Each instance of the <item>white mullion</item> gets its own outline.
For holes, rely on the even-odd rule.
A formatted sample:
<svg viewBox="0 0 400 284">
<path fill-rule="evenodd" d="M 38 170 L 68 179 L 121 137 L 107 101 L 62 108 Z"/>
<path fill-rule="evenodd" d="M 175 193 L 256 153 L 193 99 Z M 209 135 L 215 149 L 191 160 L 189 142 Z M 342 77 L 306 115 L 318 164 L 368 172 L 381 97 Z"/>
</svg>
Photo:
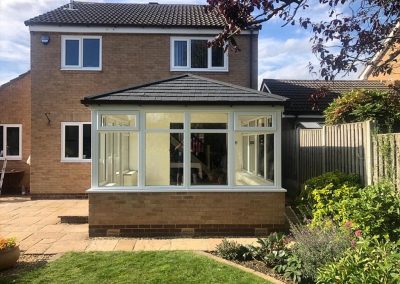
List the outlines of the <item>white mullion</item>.
<svg viewBox="0 0 400 284">
<path fill-rule="evenodd" d="M 190 113 L 188 112 L 184 112 L 184 161 L 183 178 L 184 176 L 183 182 L 184 188 L 188 189 L 190 185 L 191 177 L 191 153 L 190 149 L 191 143 L 190 122 Z"/>
<path fill-rule="evenodd" d="M 235 140 L 236 138 L 235 133 L 233 129 L 233 123 L 234 117 L 232 112 L 228 112 L 228 136 L 227 163 L 227 175 L 228 186 L 232 187 L 235 186 L 235 179 L 236 163 Z"/>
<path fill-rule="evenodd" d="M 139 116 L 139 141 L 138 145 L 139 157 L 139 165 L 138 184 L 139 188 L 144 188 L 145 184 L 145 165 L 146 153 L 145 155 L 146 149 L 146 134 L 145 127 L 146 123 L 145 118 L 145 113 L 140 111 L 137 115 L 138 118 Z"/>
<path fill-rule="evenodd" d="M 191 48 L 192 42 L 191 44 L 191 39 L 188 39 L 187 42 L 187 46 L 188 46 L 187 50 L 187 54 L 188 58 L 187 57 L 188 68 L 191 69 Z"/>
<path fill-rule="evenodd" d="M 79 143 L 78 148 L 79 146 L 78 151 L 78 157 L 81 161 L 83 158 L 83 123 L 81 123 L 78 125 L 79 129 L 79 140 L 78 145 Z"/>
<path fill-rule="evenodd" d="M 92 187 L 98 187 L 98 179 L 99 175 L 98 171 L 99 151 L 99 138 L 100 136 L 97 130 L 98 116 L 97 117 L 98 112 L 96 111 L 92 111 L 91 116 L 91 122 L 92 120 L 91 127 L 91 170 L 92 174 L 91 181 Z M 106 164 L 106 159 L 105 162 Z"/>
<path fill-rule="evenodd" d="M 7 151 L 6 138 L 6 127 L 7 126 L 3 125 L 3 159 L 5 159 L 7 155 Z"/>
<path fill-rule="evenodd" d="M 267 180 L 267 158 L 266 160 L 267 156 L 267 134 L 263 134 L 264 136 L 264 179 Z"/>
<path fill-rule="evenodd" d="M 208 55 L 207 53 L 208 58 L 208 60 L 207 58 L 208 64 L 207 69 L 211 69 L 212 67 L 212 47 L 207 48 L 208 50 Z"/>
<path fill-rule="evenodd" d="M 79 38 L 79 67 L 82 68 L 83 68 L 83 38 L 81 38 L 83 37 Z"/>
</svg>

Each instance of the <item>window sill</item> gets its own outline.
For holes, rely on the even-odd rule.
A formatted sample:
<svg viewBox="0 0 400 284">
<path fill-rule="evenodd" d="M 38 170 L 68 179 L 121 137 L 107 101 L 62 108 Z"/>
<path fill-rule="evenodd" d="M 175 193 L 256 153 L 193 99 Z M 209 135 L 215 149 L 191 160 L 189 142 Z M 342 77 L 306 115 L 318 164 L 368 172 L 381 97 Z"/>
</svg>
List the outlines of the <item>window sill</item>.
<svg viewBox="0 0 400 284">
<path fill-rule="evenodd" d="M 170 71 L 173 72 L 212 72 L 229 72 L 229 69 L 220 69 L 204 68 L 199 69 L 185 68 L 179 69 L 181 68 L 170 68 Z"/>
<path fill-rule="evenodd" d="M 61 162 L 64 163 L 90 163 L 93 161 L 90 159 L 62 159 Z"/>
<path fill-rule="evenodd" d="M 2 157 L 1 156 L 0 161 L 6 160 L 4 159 L 7 159 L 7 161 L 21 161 L 22 159 L 22 157 Z"/>
<path fill-rule="evenodd" d="M 102 68 L 86 69 L 88 68 L 72 68 L 64 67 L 59 70 L 64 71 L 82 71 L 86 72 L 91 71 L 97 72 L 102 71 Z"/>
<path fill-rule="evenodd" d="M 283 188 L 267 188 L 237 188 L 236 189 L 230 188 L 220 188 L 210 189 L 198 188 L 184 189 L 172 188 L 168 189 L 164 188 L 160 189 L 152 188 L 141 189 L 137 188 L 138 189 L 116 188 L 111 189 L 109 188 L 91 188 L 86 191 L 88 193 L 163 193 L 184 192 L 189 193 L 194 192 L 211 193 L 224 193 L 222 192 L 231 193 L 250 193 L 248 192 L 257 193 L 257 192 L 264 193 L 285 193 L 288 191 Z"/>
</svg>

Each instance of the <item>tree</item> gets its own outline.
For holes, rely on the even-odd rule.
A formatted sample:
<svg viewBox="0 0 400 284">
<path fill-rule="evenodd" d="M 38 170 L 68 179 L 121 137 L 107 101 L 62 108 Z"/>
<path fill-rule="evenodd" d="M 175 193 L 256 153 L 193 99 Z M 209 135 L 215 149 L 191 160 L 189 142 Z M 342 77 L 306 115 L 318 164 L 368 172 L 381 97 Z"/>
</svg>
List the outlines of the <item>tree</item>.
<svg viewBox="0 0 400 284">
<path fill-rule="evenodd" d="M 312 46 L 312 51 L 318 58 L 320 62 L 319 71 L 321 76 L 327 80 L 333 79 L 338 73 L 345 74 L 357 71 L 357 65 L 362 64 L 371 65 L 374 75 L 381 73 L 390 75 L 397 58 L 400 54 L 400 0 L 394 0 L 207 0 L 208 4 L 207 10 L 219 13 L 227 21 L 224 30 L 209 44 L 223 47 L 228 42 L 228 46 L 236 50 L 241 49 L 234 40 L 234 36 L 244 30 L 254 28 L 275 18 L 280 18 L 287 25 L 299 25 L 305 29 L 311 30 L 313 34 L 311 38 Z M 312 18 L 300 16 L 302 10 L 307 10 L 310 6 L 317 4 L 326 5 L 329 11 L 329 19 L 325 21 L 313 21 Z M 374 55 L 383 50 L 387 52 L 388 56 L 385 60 L 374 60 Z M 310 65 L 310 72 L 314 67 Z"/>
</svg>

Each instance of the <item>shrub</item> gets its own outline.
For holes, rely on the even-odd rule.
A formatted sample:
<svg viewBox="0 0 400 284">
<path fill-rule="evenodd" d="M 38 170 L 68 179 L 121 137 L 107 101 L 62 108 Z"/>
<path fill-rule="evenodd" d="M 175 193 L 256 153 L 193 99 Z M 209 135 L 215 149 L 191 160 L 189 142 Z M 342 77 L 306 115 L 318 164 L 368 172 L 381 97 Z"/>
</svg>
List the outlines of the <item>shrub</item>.
<svg viewBox="0 0 400 284">
<path fill-rule="evenodd" d="M 221 257 L 228 260 L 245 260 L 247 254 L 248 256 L 248 249 L 244 246 L 234 241 L 231 241 L 224 239 L 221 243 L 216 246 L 216 254 Z"/>
<path fill-rule="evenodd" d="M 272 233 L 266 238 L 260 238 L 257 240 L 258 246 L 247 246 L 248 250 L 248 256 L 254 259 L 262 261 L 271 267 L 283 263 L 287 259 L 288 255 L 288 250 L 286 247 L 286 236 L 281 233 Z"/>
<path fill-rule="evenodd" d="M 342 222 L 351 221 L 356 228 L 360 229 L 365 236 L 380 236 L 380 238 L 389 238 L 392 240 L 400 240 L 400 196 L 392 184 L 384 182 L 371 186 L 359 191 L 359 196 L 356 198 L 343 200 L 337 205 L 340 216 L 338 217 Z"/>
<path fill-rule="evenodd" d="M 397 91 L 387 92 L 371 90 L 353 90 L 343 94 L 333 101 L 324 112 L 325 116 L 325 120 L 327 124 L 336 124 L 354 122 L 358 122 L 368 120 L 375 120 L 382 131 L 397 130 L 400 123 L 400 112 L 398 111 L 400 108 L 400 92 Z"/>
<path fill-rule="evenodd" d="M 305 225 L 291 225 L 291 231 L 295 239 L 295 244 L 293 247 L 293 253 L 297 255 L 302 265 L 302 272 L 305 278 L 315 279 L 317 269 L 325 264 L 330 262 L 339 257 L 349 248 L 351 247 L 353 236 L 352 232 L 349 228 L 339 227 L 332 223 L 325 222 L 324 225 L 320 225 L 312 227 Z"/>
<path fill-rule="evenodd" d="M 322 267 L 318 270 L 316 279 L 318 283 L 360 283 L 368 283 L 372 284 L 385 283 L 400 283 L 400 245 L 387 241 L 378 241 L 376 238 L 371 240 L 363 240 L 358 243 L 355 248 L 347 250 L 341 258 Z"/>
<path fill-rule="evenodd" d="M 300 283 L 303 279 L 303 274 L 302 272 L 303 268 L 302 263 L 298 256 L 294 254 L 289 254 L 287 258 L 284 262 L 284 263 L 276 265 L 273 270 L 280 274 L 281 274 L 286 278 L 291 280 L 296 283 Z"/>
</svg>

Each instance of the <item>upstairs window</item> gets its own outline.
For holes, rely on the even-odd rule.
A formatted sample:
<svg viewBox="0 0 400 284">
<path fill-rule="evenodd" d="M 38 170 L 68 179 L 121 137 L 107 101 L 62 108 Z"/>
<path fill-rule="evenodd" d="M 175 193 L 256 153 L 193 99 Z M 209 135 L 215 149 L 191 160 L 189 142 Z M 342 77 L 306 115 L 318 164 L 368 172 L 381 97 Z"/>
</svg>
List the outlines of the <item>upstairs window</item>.
<svg viewBox="0 0 400 284">
<path fill-rule="evenodd" d="M 62 69 L 70 70 L 74 70 L 78 69 L 83 70 L 101 70 L 101 37 L 95 36 L 62 36 Z"/>
<path fill-rule="evenodd" d="M 62 123 L 62 150 L 61 157 L 62 161 L 67 162 L 78 162 L 89 161 L 90 163 L 91 157 L 91 123 L 71 122 Z"/>
<path fill-rule="evenodd" d="M 171 38 L 171 71 L 228 71 L 228 56 L 221 47 L 214 47 L 208 48 L 207 44 L 209 39 L 207 38 L 195 38 L 191 39 L 185 38 Z"/>
<path fill-rule="evenodd" d="M 0 124 L 0 160 L 5 158 L 9 160 L 21 160 L 22 152 L 21 145 L 22 139 L 21 134 L 22 136 L 21 125 L 19 124 Z"/>
</svg>

